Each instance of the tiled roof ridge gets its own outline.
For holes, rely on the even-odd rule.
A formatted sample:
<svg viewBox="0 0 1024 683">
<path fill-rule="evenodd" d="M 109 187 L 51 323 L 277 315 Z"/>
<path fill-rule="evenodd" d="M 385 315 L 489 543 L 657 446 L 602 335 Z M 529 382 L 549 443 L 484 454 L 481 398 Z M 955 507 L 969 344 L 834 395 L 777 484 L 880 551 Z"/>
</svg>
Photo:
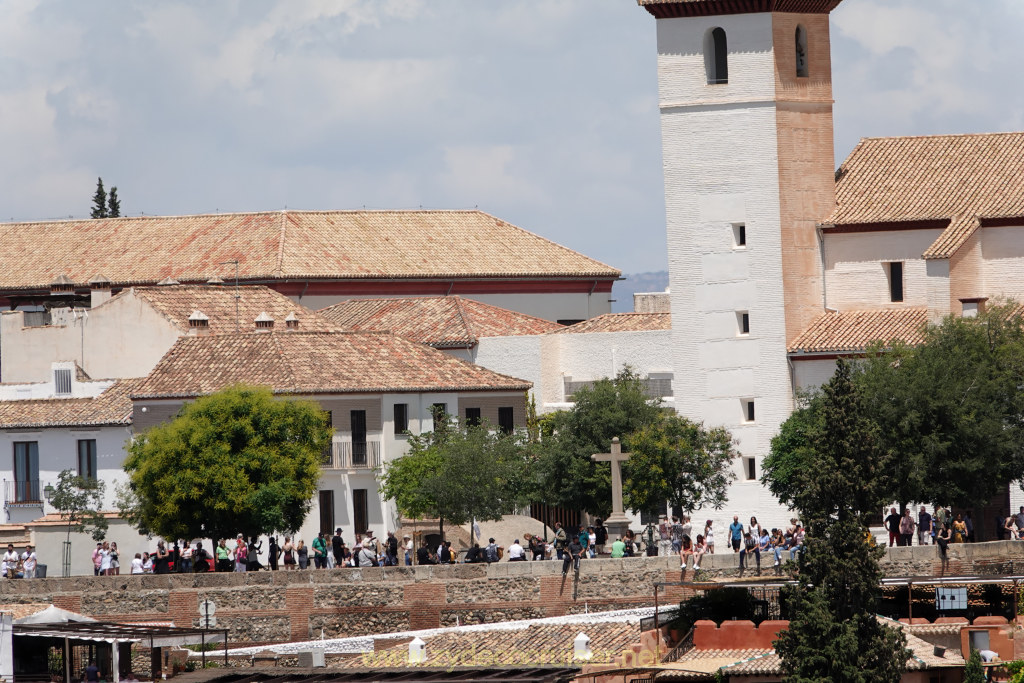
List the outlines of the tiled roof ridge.
<svg viewBox="0 0 1024 683">
<path fill-rule="evenodd" d="M 492 215 L 483 211 L 475 210 L 485 216 L 503 224 L 517 229 L 558 249 L 587 259 L 598 265 L 602 266 L 611 270 L 617 270 L 616 268 L 594 258 L 587 256 L 576 250 L 556 242 L 531 231 Z M 617 279 L 622 279 L 621 274 Z M 589 279 L 585 277 L 582 279 Z"/>
<path fill-rule="evenodd" d="M 276 258 L 277 265 L 275 274 L 280 277 L 284 272 L 284 262 L 285 246 L 287 237 L 288 213 L 282 210 L 280 218 L 280 228 L 277 253 Z"/>
<path fill-rule="evenodd" d="M 437 214 L 460 213 L 477 213 L 491 217 L 488 213 L 478 209 L 307 209 L 270 209 L 264 210 L 225 212 L 211 212 L 191 214 L 150 214 L 135 216 L 122 216 L 99 219 L 100 222 L 115 221 L 119 222 L 164 220 L 173 219 L 219 218 L 238 216 L 269 216 L 280 213 L 283 217 L 295 215 L 338 214 Z M 21 221 L 0 222 L 0 226 L 37 225 L 61 223 L 77 223 L 98 219 L 80 218 L 40 219 Z"/>
<path fill-rule="evenodd" d="M 456 297 L 454 302 L 456 313 L 461 321 L 466 330 L 467 336 L 467 341 L 470 346 L 476 346 L 478 342 L 478 338 L 475 332 L 470 318 L 464 309 L 463 303 L 461 298 Z"/>
<path fill-rule="evenodd" d="M 1004 136 L 1020 135 L 1024 132 L 1020 131 L 994 131 L 992 132 L 954 133 L 936 134 L 927 134 L 892 136 L 868 136 L 860 138 L 860 142 L 931 139 L 968 138 L 974 138 Z"/>
</svg>

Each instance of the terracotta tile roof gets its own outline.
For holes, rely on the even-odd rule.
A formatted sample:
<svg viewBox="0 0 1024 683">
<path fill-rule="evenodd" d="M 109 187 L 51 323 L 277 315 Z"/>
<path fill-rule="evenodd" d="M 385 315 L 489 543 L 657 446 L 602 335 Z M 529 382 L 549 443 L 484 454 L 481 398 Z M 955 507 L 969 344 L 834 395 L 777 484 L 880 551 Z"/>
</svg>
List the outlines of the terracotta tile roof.
<svg viewBox="0 0 1024 683">
<path fill-rule="evenodd" d="M 765 659 L 774 660 L 774 666 L 778 668 L 778 659 L 772 649 L 705 650 L 694 650 L 689 651 L 678 659 L 675 667 L 665 667 L 684 673 L 699 673 L 710 674 L 721 669 L 734 673 L 734 667 L 740 667 L 750 662 L 755 662 Z M 747 671 L 739 668 L 735 673 L 760 673 L 760 671 Z M 773 670 L 767 670 L 768 675 L 776 672 Z"/>
<path fill-rule="evenodd" d="M 0 429 L 16 429 L 49 427 L 125 425 L 131 424 L 132 405 L 128 394 L 142 383 L 143 379 L 122 379 L 117 381 L 96 398 L 62 398 L 0 401 Z"/>
<path fill-rule="evenodd" d="M 628 332 L 666 330 L 671 330 L 671 315 L 667 313 L 612 313 L 602 315 L 564 328 L 554 333 L 561 334 L 570 334 L 616 332 Z"/>
<path fill-rule="evenodd" d="M 873 342 L 901 341 L 913 345 L 924 343 L 923 334 L 928 321 L 927 307 L 907 307 L 890 309 L 826 312 L 815 321 L 790 344 L 788 351 L 792 353 L 837 353 L 862 351 Z"/>
<path fill-rule="evenodd" d="M 458 296 L 443 297 L 417 297 L 374 299 L 352 299 L 318 311 L 318 315 L 344 329 L 370 331 L 389 331 L 406 338 L 438 348 L 470 348 L 476 345 L 478 339 L 486 337 L 536 335 L 562 329 L 563 325 Z"/>
<path fill-rule="evenodd" d="M 0 290 L 46 288 L 63 274 L 82 287 L 100 271 L 116 286 L 155 283 L 168 277 L 184 282 L 204 282 L 216 275 L 228 282 L 234 277 L 234 266 L 223 262 L 239 259 L 239 276 L 245 280 L 304 278 L 324 279 L 465 278 L 618 278 L 618 270 L 485 213 L 472 211 L 284 211 L 165 217 L 146 217 L 0 224 L 4 253 L 18 256 L 4 259 L 0 273 Z"/>
<path fill-rule="evenodd" d="M 133 398 L 193 397 L 212 393 L 238 382 L 268 386 L 276 393 L 301 394 L 425 391 L 525 391 L 532 386 L 530 382 L 498 374 L 423 345 L 388 333 L 352 332 L 292 332 L 276 331 L 181 337 L 133 394 Z"/>
<path fill-rule="evenodd" d="M 50 603 L 24 603 L 0 604 L 0 612 L 10 613 L 13 619 L 19 619 L 36 614 L 43 611 L 49 607 Z"/>
<path fill-rule="evenodd" d="M 837 171 L 836 208 L 824 223 L 836 225 L 945 221 L 949 223 L 944 232 L 925 253 L 925 258 L 949 258 L 979 226 L 979 219 L 995 219 L 1024 216 L 1024 132 L 1013 133 L 877 138 L 863 139 Z"/>
<path fill-rule="evenodd" d="M 427 661 L 423 664 L 408 664 L 408 648 L 403 645 L 340 661 L 340 665 L 347 668 L 425 668 L 461 666 L 579 666 L 573 660 L 573 641 L 582 629 L 590 639 L 590 647 L 594 655 L 592 663 L 610 662 L 638 639 L 638 625 L 626 623 L 600 623 L 596 624 L 534 624 L 522 629 L 508 630 L 463 630 L 420 636 L 426 643 Z"/>
<path fill-rule="evenodd" d="M 189 328 L 189 318 L 195 310 L 207 316 L 210 333 L 235 332 L 236 312 L 235 290 L 233 286 L 181 285 L 153 287 L 141 287 L 123 291 L 108 301 L 127 296 L 133 291 L 137 297 L 146 301 L 180 329 L 186 332 Z M 328 331 L 338 329 L 310 310 L 294 302 L 286 296 L 264 286 L 243 286 L 239 288 L 238 309 L 239 330 L 254 329 L 254 320 L 262 313 L 267 313 L 275 322 L 275 326 L 285 327 L 285 317 L 294 313 L 299 321 L 299 330 Z"/>
</svg>

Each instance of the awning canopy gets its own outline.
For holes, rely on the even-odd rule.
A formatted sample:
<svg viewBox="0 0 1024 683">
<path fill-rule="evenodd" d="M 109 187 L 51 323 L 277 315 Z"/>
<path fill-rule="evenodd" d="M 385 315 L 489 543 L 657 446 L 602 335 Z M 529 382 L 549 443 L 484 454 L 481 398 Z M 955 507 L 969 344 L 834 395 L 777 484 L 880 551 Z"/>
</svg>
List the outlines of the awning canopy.
<svg viewBox="0 0 1024 683">
<path fill-rule="evenodd" d="M 128 624 L 92 621 L 88 622 L 26 623 L 14 623 L 13 628 L 13 636 L 43 637 L 78 640 L 112 642 L 143 642 L 151 647 L 166 647 L 227 641 L 227 629 L 215 629 L 181 628 L 148 624 Z"/>
</svg>

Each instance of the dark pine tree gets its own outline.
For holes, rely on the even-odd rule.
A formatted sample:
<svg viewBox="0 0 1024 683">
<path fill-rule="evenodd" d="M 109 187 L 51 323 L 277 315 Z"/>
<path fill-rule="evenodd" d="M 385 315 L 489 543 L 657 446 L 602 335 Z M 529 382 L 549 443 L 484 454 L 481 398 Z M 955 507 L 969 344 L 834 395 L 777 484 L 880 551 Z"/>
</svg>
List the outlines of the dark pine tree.
<svg viewBox="0 0 1024 683">
<path fill-rule="evenodd" d="M 109 192 L 107 202 L 108 207 L 107 216 L 113 218 L 120 217 L 120 202 L 117 193 L 117 186 L 112 186 Z"/>
<path fill-rule="evenodd" d="M 91 212 L 91 218 L 95 219 L 99 219 L 108 217 L 107 194 L 104 189 L 102 178 L 98 178 L 96 190 L 93 199 L 93 206 Z"/>
</svg>

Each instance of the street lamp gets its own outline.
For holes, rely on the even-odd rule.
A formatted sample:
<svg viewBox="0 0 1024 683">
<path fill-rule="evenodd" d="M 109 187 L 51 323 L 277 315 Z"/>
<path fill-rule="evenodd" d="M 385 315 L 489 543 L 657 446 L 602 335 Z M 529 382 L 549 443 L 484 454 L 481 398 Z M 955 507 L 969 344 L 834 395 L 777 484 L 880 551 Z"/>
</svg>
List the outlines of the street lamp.
<svg viewBox="0 0 1024 683">
<path fill-rule="evenodd" d="M 47 502 L 51 501 L 56 491 L 52 484 L 47 484 L 43 490 L 44 496 Z"/>
</svg>

